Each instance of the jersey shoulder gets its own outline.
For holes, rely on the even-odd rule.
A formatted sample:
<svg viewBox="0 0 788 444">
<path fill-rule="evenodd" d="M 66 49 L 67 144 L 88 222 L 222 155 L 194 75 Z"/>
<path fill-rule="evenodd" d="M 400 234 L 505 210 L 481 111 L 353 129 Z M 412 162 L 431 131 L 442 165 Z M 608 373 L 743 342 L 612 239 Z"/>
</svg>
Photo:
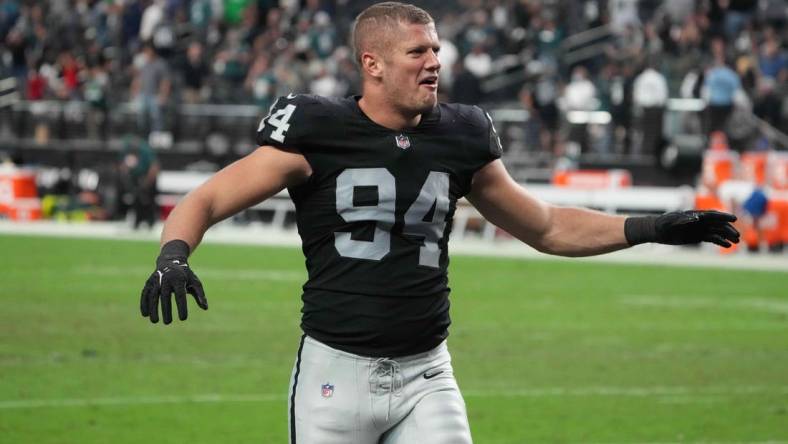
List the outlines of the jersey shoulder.
<svg viewBox="0 0 788 444">
<path fill-rule="evenodd" d="M 444 117 L 442 121 L 467 127 L 477 131 L 486 129 L 487 125 L 484 115 L 485 113 L 479 106 L 456 103 L 441 103 L 441 112 Z"/>
<path fill-rule="evenodd" d="M 446 130 L 464 140 L 465 144 L 475 157 L 479 156 L 483 159 L 493 160 L 502 157 L 502 146 L 491 117 L 488 113 L 479 106 L 455 103 L 441 103 L 441 124 L 446 126 Z"/>
<path fill-rule="evenodd" d="M 267 145 L 303 149 L 311 143 L 325 138 L 336 126 L 337 119 L 348 114 L 349 109 L 346 98 L 340 98 L 326 97 L 308 94 L 290 94 L 278 98 L 271 107 L 268 113 L 261 121 L 257 130 L 256 138 L 259 145 Z"/>
</svg>

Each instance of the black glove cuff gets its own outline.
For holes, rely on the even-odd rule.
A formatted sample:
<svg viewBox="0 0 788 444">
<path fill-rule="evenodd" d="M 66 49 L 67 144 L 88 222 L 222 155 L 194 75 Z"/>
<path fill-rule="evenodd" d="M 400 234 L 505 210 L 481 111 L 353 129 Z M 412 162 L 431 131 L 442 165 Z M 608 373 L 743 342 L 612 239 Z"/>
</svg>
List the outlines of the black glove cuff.
<svg viewBox="0 0 788 444">
<path fill-rule="evenodd" d="M 188 258 L 190 252 L 190 248 L 188 244 L 184 241 L 179 239 L 175 239 L 167 242 L 162 246 L 159 258 L 172 259 L 184 259 Z"/>
<path fill-rule="evenodd" d="M 644 216 L 640 217 L 630 217 L 625 220 L 625 228 L 624 226 L 626 241 L 632 246 L 647 242 L 653 242 L 657 240 L 656 223 L 657 216 Z"/>
</svg>

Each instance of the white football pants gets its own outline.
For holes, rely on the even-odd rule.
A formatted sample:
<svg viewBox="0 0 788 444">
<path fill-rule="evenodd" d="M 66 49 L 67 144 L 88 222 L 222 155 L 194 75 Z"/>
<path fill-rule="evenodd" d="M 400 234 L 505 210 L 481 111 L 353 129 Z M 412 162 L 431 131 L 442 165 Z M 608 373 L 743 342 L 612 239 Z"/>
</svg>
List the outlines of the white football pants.
<svg viewBox="0 0 788 444">
<path fill-rule="evenodd" d="M 305 335 L 302 340 L 293 370 L 288 403 L 290 444 L 468 444 L 472 442 L 464 401 L 454 378 L 450 355 L 445 342 L 425 353 L 392 359 L 364 357 L 334 349 Z"/>
</svg>

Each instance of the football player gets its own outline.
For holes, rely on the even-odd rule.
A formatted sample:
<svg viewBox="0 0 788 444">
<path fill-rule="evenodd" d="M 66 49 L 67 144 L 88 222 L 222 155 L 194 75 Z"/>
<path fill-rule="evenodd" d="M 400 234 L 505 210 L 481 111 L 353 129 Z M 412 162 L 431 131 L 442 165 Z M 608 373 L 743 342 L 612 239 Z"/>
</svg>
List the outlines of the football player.
<svg viewBox="0 0 788 444">
<path fill-rule="evenodd" d="M 289 395 L 290 443 L 432 444 L 472 442 L 464 402 L 455 380 L 446 341 L 449 325 L 448 240 L 458 199 L 466 197 L 488 220 L 540 251 L 563 256 L 597 255 L 645 242 L 679 244 L 709 241 L 726 247 L 740 238 L 728 213 L 690 211 L 669 213 L 656 217 L 623 217 L 577 208 L 557 207 L 536 199 L 510 177 L 500 159 L 501 146 L 490 117 L 477 106 L 437 103 L 440 43 L 432 17 L 421 8 L 390 1 L 369 7 L 357 17 L 352 33 L 355 56 L 363 77 L 363 92 L 359 97 L 333 98 L 293 94 L 279 98 L 258 128 L 259 149 L 220 171 L 178 203 L 164 226 L 157 267 L 143 289 L 140 311 L 154 323 L 159 320 L 159 304 L 165 325 L 172 321 L 171 296 L 174 292 L 179 319 L 187 318 L 186 294 L 191 292 L 200 307 L 207 309 L 206 294 L 186 261 L 210 226 L 287 188 L 294 204 L 309 277 L 303 288 L 302 337 L 297 350 Z"/>
</svg>

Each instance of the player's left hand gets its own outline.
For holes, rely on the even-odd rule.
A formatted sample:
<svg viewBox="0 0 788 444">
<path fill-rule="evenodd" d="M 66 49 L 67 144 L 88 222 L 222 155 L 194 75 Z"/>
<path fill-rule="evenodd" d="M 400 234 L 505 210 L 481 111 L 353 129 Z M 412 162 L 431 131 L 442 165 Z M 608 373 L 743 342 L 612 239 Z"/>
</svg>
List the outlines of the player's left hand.
<svg viewBox="0 0 788 444">
<path fill-rule="evenodd" d="M 678 211 L 666 213 L 659 216 L 635 217 L 627 219 L 625 230 L 627 239 L 631 245 L 646 242 L 655 242 L 664 244 L 675 245 L 691 244 L 703 242 L 710 242 L 726 248 L 731 247 L 733 243 L 738 243 L 741 235 L 732 225 L 737 219 L 735 215 L 723 212 L 691 210 L 692 211 Z"/>
<path fill-rule="evenodd" d="M 148 317 L 152 323 L 157 323 L 159 319 L 159 303 L 161 303 L 161 311 L 164 324 L 172 323 L 172 308 L 171 297 L 174 292 L 179 319 L 182 321 L 187 319 L 188 314 L 186 293 L 192 294 L 200 308 L 207 310 L 208 304 L 201 282 L 191 269 L 187 261 L 188 251 L 188 246 L 184 241 L 177 240 L 166 243 L 156 261 L 156 269 L 147 280 L 141 294 L 140 308 L 142 316 Z M 184 253 L 183 245 L 187 246 Z"/>
</svg>

